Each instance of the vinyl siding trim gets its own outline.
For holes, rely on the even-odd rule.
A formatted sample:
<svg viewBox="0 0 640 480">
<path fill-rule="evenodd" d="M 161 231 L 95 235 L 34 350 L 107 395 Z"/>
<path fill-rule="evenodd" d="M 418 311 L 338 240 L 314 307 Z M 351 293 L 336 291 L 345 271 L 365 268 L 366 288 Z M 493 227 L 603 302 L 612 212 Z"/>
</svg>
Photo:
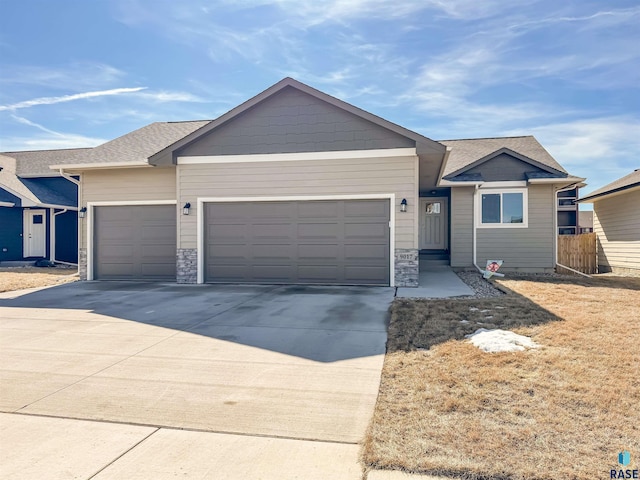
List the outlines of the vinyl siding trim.
<svg viewBox="0 0 640 480">
<path fill-rule="evenodd" d="M 281 201 L 308 201 L 331 200 L 352 200 L 385 199 L 389 200 L 390 217 L 389 226 L 390 232 L 389 236 L 390 252 L 389 260 L 390 278 L 390 286 L 395 287 L 395 260 L 395 200 L 396 196 L 393 192 L 388 194 L 339 195 L 280 196 L 242 197 L 201 197 L 197 198 L 196 232 L 197 238 L 196 250 L 197 260 L 197 284 L 204 284 L 205 259 L 204 256 L 204 204 L 217 202 L 221 203 L 228 202 L 258 202 Z"/>
<path fill-rule="evenodd" d="M 191 156 L 178 156 L 177 161 L 177 165 L 215 164 L 228 163 L 250 163 L 259 162 L 292 161 L 335 160 L 370 158 L 388 158 L 393 157 L 416 156 L 416 148 L 391 148 L 389 149 L 359 150 L 345 151 L 327 151 L 272 154 L 223 155 Z"/>
</svg>

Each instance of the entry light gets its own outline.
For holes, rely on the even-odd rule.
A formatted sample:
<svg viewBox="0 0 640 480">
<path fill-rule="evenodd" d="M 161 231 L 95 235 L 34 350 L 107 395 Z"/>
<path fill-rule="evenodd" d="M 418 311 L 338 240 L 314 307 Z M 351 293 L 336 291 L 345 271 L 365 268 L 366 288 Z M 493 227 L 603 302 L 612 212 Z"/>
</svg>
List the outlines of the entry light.
<svg viewBox="0 0 640 480">
<path fill-rule="evenodd" d="M 191 209 L 191 204 L 188 202 L 184 204 L 183 211 L 183 215 L 189 215 L 190 207 Z"/>
<path fill-rule="evenodd" d="M 87 212 L 87 208 L 86 207 L 82 207 L 78 212 L 78 217 L 81 218 L 85 218 L 86 212 Z"/>
<path fill-rule="evenodd" d="M 400 211 L 402 212 L 406 212 L 407 208 L 407 200 L 403 198 L 400 204 Z"/>
</svg>

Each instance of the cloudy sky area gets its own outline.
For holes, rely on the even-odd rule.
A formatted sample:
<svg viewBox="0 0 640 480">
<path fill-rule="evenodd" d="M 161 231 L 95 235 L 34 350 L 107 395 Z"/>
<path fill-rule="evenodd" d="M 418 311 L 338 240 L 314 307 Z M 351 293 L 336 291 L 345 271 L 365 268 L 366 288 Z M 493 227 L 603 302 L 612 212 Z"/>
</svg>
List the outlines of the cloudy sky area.
<svg viewBox="0 0 640 480">
<path fill-rule="evenodd" d="M 640 2 L 619 0 L 599 1 L 580 0 L 509 2 L 494 0 L 190 0 L 186 1 L 164 0 L 0 0 L 0 151 L 94 146 L 154 121 L 214 119 L 287 75 L 435 140 L 533 134 L 570 173 L 589 178 L 584 194 L 640 167 Z"/>
</svg>

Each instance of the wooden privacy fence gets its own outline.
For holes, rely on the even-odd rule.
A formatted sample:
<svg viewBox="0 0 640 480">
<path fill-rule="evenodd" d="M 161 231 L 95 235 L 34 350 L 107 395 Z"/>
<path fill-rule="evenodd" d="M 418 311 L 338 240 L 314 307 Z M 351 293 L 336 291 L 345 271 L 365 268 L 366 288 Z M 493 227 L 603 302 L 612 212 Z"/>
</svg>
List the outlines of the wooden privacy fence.
<svg viewBox="0 0 640 480">
<path fill-rule="evenodd" d="M 558 263 L 586 274 L 593 274 L 597 273 L 597 245 L 595 232 L 576 235 L 558 235 Z M 563 273 L 568 272 L 563 268 Z"/>
</svg>

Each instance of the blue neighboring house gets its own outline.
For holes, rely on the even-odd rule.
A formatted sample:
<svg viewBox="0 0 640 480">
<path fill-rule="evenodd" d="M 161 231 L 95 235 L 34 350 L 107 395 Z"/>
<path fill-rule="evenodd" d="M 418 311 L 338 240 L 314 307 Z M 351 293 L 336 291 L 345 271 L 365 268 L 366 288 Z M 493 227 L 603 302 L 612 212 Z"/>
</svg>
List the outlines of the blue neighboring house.
<svg viewBox="0 0 640 480">
<path fill-rule="evenodd" d="M 80 162 L 83 156 L 89 149 L 77 149 L 10 152 L 0 153 L 0 263 L 10 261 L 32 261 L 46 259 L 53 261 L 77 264 L 78 258 L 78 187 L 76 178 L 62 175 L 48 167 L 55 165 Z"/>
</svg>

